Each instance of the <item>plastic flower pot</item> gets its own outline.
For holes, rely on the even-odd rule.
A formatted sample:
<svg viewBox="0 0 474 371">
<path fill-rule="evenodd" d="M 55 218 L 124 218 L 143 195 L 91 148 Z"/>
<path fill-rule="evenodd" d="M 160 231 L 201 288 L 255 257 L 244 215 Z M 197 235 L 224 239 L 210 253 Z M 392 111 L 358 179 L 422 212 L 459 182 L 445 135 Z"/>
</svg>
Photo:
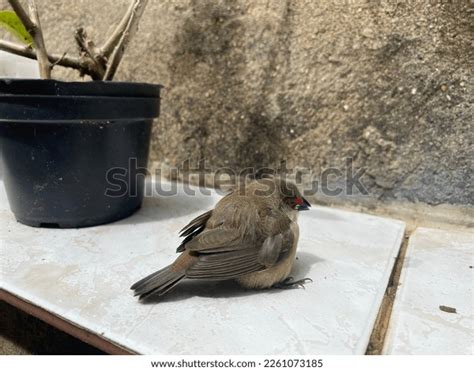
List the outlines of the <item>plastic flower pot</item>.
<svg viewBox="0 0 474 371">
<path fill-rule="evenodd" d="M 141 206 L 144 189 L 144 173 L 147 165 L 152 121 L 159 115 L 160 95 L 161 86 L 149 84 L 95 81 L 87 82 L 61 82 L 53 80 L 0 79 L 0 148 L 4 182 L 11 209 L 18 221 L 29 226 L 66 228 L 90 226 L 115 221 L 129 216 Z"/>
</svg>

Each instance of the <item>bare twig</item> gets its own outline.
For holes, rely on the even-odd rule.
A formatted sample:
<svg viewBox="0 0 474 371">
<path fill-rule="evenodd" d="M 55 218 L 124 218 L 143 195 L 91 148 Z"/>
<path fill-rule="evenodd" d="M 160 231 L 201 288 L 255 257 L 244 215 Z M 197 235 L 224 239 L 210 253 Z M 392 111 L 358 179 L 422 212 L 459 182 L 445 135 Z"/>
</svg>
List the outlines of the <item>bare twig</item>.
<svg viewBox="0 0 474 371">
<path fill-rule="evenodd" d="M 47 56 L 51 64 L 60 65 L 64 67 L 72 68 L 80 71 L 86 74 L 91 75 L 92 68 L 91 64 L 92 62 L 88 59 L 83 59 L 75 57 L 71 57 L 66 55 L 52 54 Z M 37 59 L 37 56 L 35 52 L 32 48 L 22 45 L 2 40 L 0 40 L 0 49 L 10 53 L 32 59 Z"/>
<path fill-rule="evenodd" d="M 51 79 L 51 65 L 48 58 L 40 23 L 37 8 L 34 0 L 30 0 L 28 1 L 31 18 L 26 12 L 18 0 L 8 0 L 9 3 L 26 28 L 34 40 L 34 45 L 39 66 L 40 74 L 41 78 L 46 79 Z"/>
<path fill-rule="evenodd" d="M 58 65 L 63 61 L 67 54 L 67 52 L 64 52 L 62 56 L 57 60 L 55 62 L 51 63 L 51 67 L 52 68 L 57 65 Z M 51 62 L 51 58 L 49 55 L 48 58 L 50 59 L 50 63 Z"/>
<path fill-rule="evenodd" d="M 125 51 L 126 48 L 130 40 L 138 30 L 138 23 L 143 13 L 146 6 L 148 0 L 133 0 L 133 7 L 131 13 L 129 13 L 129 17 L 128 22 L 126 26 L 121 35 L 120 39 L 116 45 L 108 63 L 108 65 L 103 80 L 112 80 Z"/>
<path fill-rule="evenodd" d="M 44 79 L 51 79 L 51 71 L 52 67 L 49 61 L 41 27 L 38 10 L 36 4 L 34 0 L 29 0 L 28 4 L 30 13 L 33 21 L 36 26 L 32 32 L 32 36 L 35 42 L 34 46 L 37 53 L 37 57 L 39 65 L 40 71 L 40 76 Z"/>
<path fill-rule="evenodd" d="M 132 0 L 128 9 L 124 16 L 119 23 L 112 34 L 100 49 L 99 54 L 103 55 L 105 58 L 109 58 L 116 46 L 119 42 L 125 30 L 134 11 L 135 7 L 135 2 L 136 1 Z"/>
<path fill-rule="evenodd" d="M 129 42 L 138 30 L 138 23 L 149 0 L 132 0 L 126 13 L 114 31 L 101 48 L 97 48 L 81 27 L 76 31 L 75 38 L 79 46 L 81 54 L 79 57 L 71 57 L 67 55 L 48 54 L 45 45 L 35 0 L 28 0 L 30 16 L 20 4 L 20 0 L 7 0 L 27 29 L 34 41 L 34 48 L 0 40 L 0 49 L 18 55 L 32 59 L 37 59 L 39 64 L 41 78 L 47 79 L 51 78 L 51 69 L 56 65 L 75 69 L 79 71 L 81 75 L 87 74 L 94 79 L 112 80 Z"/>
<path fill-rule="evenodd" d="M 36 26 L 22 6 L 18 0 L 8 0 L 8 2 L 22 22 L 28 32 L 31 34 L 35 31 L 36 27 Z"/>
<path fill-rule="evenodd" d="M 96 73 L 97 79 L 102 79 L 105 73 L 106 63 L 106 58 L 99 54 L 99 52 L 95 46 L 94 42 L 88 38 L 87 34 L 84 29 L 81 27 L 76 30 L 75 35 L 75 39 L 79 47 L 81 53 L 82 53 L 91 59 L 95 66 Z"/>
</svg>

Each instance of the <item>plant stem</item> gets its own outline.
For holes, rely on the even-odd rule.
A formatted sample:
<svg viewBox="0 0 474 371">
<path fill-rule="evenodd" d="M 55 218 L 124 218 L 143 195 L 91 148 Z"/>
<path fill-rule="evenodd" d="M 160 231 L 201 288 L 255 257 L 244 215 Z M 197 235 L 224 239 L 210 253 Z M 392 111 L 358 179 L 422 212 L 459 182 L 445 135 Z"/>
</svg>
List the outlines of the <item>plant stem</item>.
<svg viewBox="0 0 474 371">
<path fill-rule="evenodd" d="M 38 60 L 41 78 L 50 80 L 52 66 L 59 65 L 78 70 L 81 75 L 87 74 L 94 79 L 112 80 L 129 42 L 138 30 L 138 23 L 142 16 L 148 0 L 132 0 L 126 13 L 114 31 L 101 48 L 97 49 L 81 27 L 76 33 L 76 40 L 82 53 L 79 57 L 71 57 L 66 55 L 48 54 L 46 48 L 41 27 L 37 8 L 34 0 L 28 0 L 30 16 L 20 4 L 20 0 L 7 0 L 33 38 L 34 42 L 34 48 L 0 40 L 0 49 L 21 56 Z"/>
<path fill-rule="evenodd" d="M 36 27 L 32 30 L 32 36 L 35 42 L 35 48 L 37 52 L 37 57 L 39 65 L 40 73 L 41 78 L 46 79 L 51 79 L 51 73 L 52 67 L 48 57 L 46 48 L 42 32 L 39 16 L 38 10 L 36 4 L 34 0 L 29 0 L 28 3 L 31 16 L 32 20 Z"/>
<path fill-rule="evenodd" d="M 103 56 L 99 54 L 92 40 L 88 38 L 88 37 L 84 29 L 81 27 L 76 30 L 75 35 L 75 39 L 79 47 L 81 53 L 83 53 L 91 59 L 94 64 L 94 74 L 93 78 L 101 80 L 105 74 L 106 60 Z"/>
<path fill-rule="evenodd" d="M 20 19 L 28 32 L 32 35 L 36 28 L 36 26 L 22 6 L 18 0 L 8 0 L 9 4 Z"/>
<path fill-rule="evenodd" d="M 127 12 L 128 21 L 120 36 L 120 38 L 114 49 L 109 61 L 103 80 L 112 80 L 114 76 L 128 44 L 131 39 L 138 30 L 138 23 L 141 17 L 142 16 L 148 0 L 133 0 L 133 7 L 131 6 Z M 121 21 L 119 28 L 122 23 Z"/>
<path fill-rule="evenodd" d="M 104 57 L 109 58 L 116 46 L 120 40 L 128 24 L 135 7 L 135 2 L 136 1 L 132 0 L 129 7 L 127 11 L 117 26 L 112 34 L 107 40 L 101 48 L 99 54 L 103 55 Z"/>
<path fill-rule="evenodd" d="M 38 60 L 40 76 L 44 79 L 51 79 L 51 64 L 48 57 L 43 37 L 40 23 L 37 8 L 34 0 L 30 0 L 28 1 L 31 18 L 27 13 L 18 0 L 7 0 L 34 40 L 34 45 L 36 53 L 36 59 Z"/>
<path fill-rule="evenodd" d="M 80 71 L 87 74 L 91 74 L 91 62 L 88 61 L 88 59 L 84 59 L 76 58 L 65 55 L 53 54 L 49 54 L 48 58 L 51 64 L 60 65 L 64 67 L 72 68 Z M 13 54 L 32 59 L 37 59 L 37 56 L 34 50 L 30 47 L 14 43 L 2 40 L 0 40 L 0 50 L 2 50 Z"/>
</svg>

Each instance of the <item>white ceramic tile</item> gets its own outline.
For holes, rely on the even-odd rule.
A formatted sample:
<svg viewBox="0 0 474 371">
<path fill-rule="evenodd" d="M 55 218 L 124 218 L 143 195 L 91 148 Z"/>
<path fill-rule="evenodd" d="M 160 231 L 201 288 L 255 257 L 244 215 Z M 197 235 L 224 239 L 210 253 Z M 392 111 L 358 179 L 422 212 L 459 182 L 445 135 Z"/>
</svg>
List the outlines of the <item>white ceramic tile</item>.
<svg viewBox="0 0 474 371">
<path fill-rule="evenodd" d="M 472 354 L 474 342 L 473 290 L 474 234 L 456 231 L 451 231 L 422 228 L 418 228 L 413 234 L 410 239 L 390 322 L 384 348 L 384 354 Z M 456 309 L 456 313 L 449 313 L 441 310 L 440 305 Z"/>
<path fill-rule="evenodd" d="M 179 287 L 162 301 L 155 304 L 140 304 L 129 289 L 130 285 L 147 274 L 171 262 L 175 257 L 175 248 L 179 244 L 178 231 L 188 221 L 203 211 L 211 208 L 220 197 L 214 191 L 211 196 L 185 196 L 181 188 L 177 196 L 147 198 L 142 209 L 132 217 L 109 225 L 76 230 L 37 229 L 17 224 L 6 205 L 6 200 L 1 186 L 0 228 L 2 263 L 2 287 L 12 293 L 120 345 L 140 353 L 175 354 L 364 354 L 372 329 L 404 232 L 404 222 L 320 207 L 301 213 L 300 222 L 301 233 L 296 265 L 293 274 L 297 278 L 310 277 L 315 282 L 307 284 L 306 289 L 254 291 L 246 291 L 231 283 L 204 283 L 193 281 Z"/>
<path fill-rule="evenodd" d="M 34 60 L 24 57 L 19 56 L 2 51 L 0 51 L 0 78 L 24 78 L 33 79 L 40 78 L 39 73 L 39 69 L 38 62 Z"/>
</svg>

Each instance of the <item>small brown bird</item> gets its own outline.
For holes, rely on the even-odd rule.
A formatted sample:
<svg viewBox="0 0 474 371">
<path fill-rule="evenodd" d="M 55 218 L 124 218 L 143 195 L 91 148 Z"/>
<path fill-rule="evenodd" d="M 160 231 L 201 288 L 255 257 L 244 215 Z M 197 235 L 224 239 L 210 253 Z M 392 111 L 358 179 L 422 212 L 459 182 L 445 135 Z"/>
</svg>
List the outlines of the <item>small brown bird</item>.
<svg viewBox="0 0 474 371">
<path fill-rule="evenodd" d="M 185 237 L 176 251 L 182 254 L 170 265 L 136 282 L 131 288 L 140 299 L 155 294 L 161 296 L 173 289 L 182 279 L 237 280 L 244 288 L 268 288 L 273 287 L 284 288 L 300 286 L 311 279 L 293 281 L 289 275 L 294 262 L 299 234 L 297 222 L 297 212 L 303 210 L 308 210 L 311 205 L 301 194 L 295 185 L 280 178 L 272 177 L 262 179 L 243 185 L 221 199 L 213 209 L 195 218 L 180 231 L 180 237 Z"/>
</svg>

